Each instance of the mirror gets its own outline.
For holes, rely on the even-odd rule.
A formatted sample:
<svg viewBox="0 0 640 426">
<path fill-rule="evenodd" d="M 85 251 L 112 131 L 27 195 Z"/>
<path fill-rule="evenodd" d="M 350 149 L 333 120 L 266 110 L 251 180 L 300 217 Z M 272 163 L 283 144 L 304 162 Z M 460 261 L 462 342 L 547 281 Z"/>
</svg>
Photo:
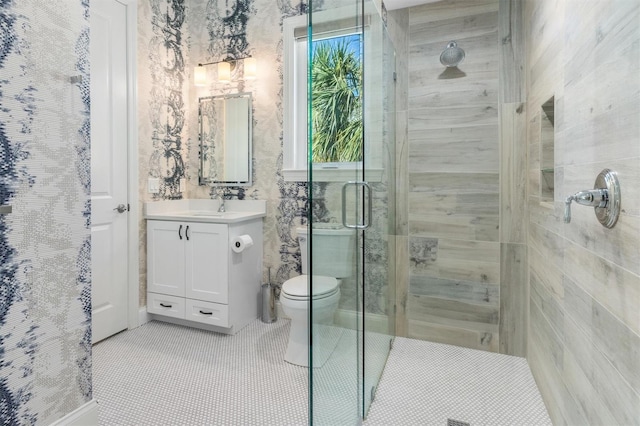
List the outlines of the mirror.
<svg viewBox="0 0 640 426">
<path fill-rule="evenodd" d="M 221 186 L 250 186 L 252 174 L 252 103 L 251 92 L 199 98 L 200 154 L 200 185 Z"/>
</svg>

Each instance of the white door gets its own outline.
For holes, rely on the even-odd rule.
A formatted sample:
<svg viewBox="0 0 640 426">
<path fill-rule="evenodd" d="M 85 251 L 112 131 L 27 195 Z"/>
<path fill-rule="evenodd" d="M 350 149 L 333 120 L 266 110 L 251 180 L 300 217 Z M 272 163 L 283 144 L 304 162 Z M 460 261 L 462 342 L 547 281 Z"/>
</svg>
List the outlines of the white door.
<svg viewBox="0 0 640 426">
<path fill-rule="evenodd" d="M 92 222 L 91 226 L 92 248 L 92 343 L 97 342 L 128 327 L 127 305 L 128 283 L 127 186 L 128 150 L 127 129 L 127 70 L 126 55 L 127 49 L 126 6 L 115 0 L 92 0 L 90 4 L 91 118 L 91 197 Z M 126 208 L 118 210 L 119 205 Z"/>
</svg>

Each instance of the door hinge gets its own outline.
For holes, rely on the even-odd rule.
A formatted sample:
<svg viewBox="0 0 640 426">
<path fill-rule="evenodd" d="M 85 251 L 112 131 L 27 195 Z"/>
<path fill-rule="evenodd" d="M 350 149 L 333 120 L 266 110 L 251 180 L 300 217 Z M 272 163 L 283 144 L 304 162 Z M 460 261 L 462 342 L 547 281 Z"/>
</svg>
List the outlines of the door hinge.
<svg viewBox="0 0 640 426">
<path fill-rule="evenodd" d="M 393 72 L 393 81 L 396 82 L 397 82 L 397 72 Z"/>
<path fill-rule="evenodd" d="M 129 213 L 130 209 L 130 204 L 127 204 L 127 210 Z"/>
</svg>

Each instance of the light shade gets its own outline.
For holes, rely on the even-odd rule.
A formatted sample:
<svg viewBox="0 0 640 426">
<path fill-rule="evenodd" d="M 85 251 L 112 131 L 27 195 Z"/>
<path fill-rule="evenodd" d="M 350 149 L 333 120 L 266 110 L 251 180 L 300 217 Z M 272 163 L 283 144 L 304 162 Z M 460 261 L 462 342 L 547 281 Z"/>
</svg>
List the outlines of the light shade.
<svg viewBox="0 0 640 426">
<path fill-rule="evenodd" d="M 197 86 L 206 86 L 206 70 L 204 66 L 198 66 L 194 68 L 194 85 Z"/>
<path fill-rule="evenodd" d="M 231 67 L 229 62 L 223 62 L 225 61 L 218 63 L 218 81 L 221 82 L 230 82 L 231 80 Z"/>
<path fill-rule="evenodd" d="M 256 78 L 257 74 L 257 62 L 255 58 L 250 57 L 244 59 L 244 78 L 247 80 L 252 80 Z"/>
</svg>

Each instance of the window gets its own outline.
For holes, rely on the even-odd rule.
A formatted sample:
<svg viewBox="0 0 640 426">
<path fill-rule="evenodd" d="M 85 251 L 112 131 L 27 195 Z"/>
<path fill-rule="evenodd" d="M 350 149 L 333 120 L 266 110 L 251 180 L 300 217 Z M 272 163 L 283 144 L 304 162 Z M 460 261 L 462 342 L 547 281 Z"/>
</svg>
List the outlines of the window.
<svg viewBox="0 0 640 426">
<path fill-rule="evenodd" d="M 314 70 L 312 116 L 313 124 L 313 157 L 314 181 L 341 181 L 353 179 L 355 169 L 362 169 L 363 141 L 367 141 L 363 133 L 362 81 L 363 62 L 362 47 L 364 42 L 361 28 L 355 25 L 355 18 L 343 18 L 352 12 L 339 9 L 331 11 L 314 13 L 314 40 L 312 48 L 312 66 Z M 307 181 L 307 119 L 307 77 L 308 45 L 306 16 L 298 16 L 284 20 L 284 159 L 283 170 L 286 181 Z M 367 153 L 367 169 L 376 162 Z M 365 38 L 367 25 L 365 21 Z"/>
<path fill-rule="evenodd" d="M 314 164 L 337 166 L 342 163 L 356 163 L 362 161 L 363 124 L 362 119 L 362 64 L 360 50 L 361 34 L 331 35 L 312 41 L 311 67 L 313 75 L 312 88 L 312 107 L 313 137 L 312 158 Z"/>
</svg>

